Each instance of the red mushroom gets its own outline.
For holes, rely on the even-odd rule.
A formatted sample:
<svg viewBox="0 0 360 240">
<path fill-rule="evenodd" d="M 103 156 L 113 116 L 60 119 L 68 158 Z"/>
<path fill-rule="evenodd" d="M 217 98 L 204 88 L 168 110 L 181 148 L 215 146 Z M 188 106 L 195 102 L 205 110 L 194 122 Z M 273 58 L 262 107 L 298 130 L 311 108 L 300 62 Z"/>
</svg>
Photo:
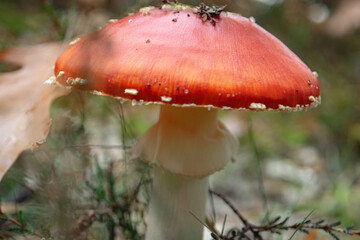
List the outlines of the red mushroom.
<svg viewBox="0 0 360 240">
<path fill-rule="evenodd" d="M 141 9 L 140 12 L 110 23 L 99 31 L 77 41 L 61 54 L 56 62 L 55 68 L 56 82 L 61 85 L 132 101 L 138 104 L 161 103 L 160 119 L 145 134 L 134 147 L 134 152 L 143 156 L 144 160 L 156 164 L 146 239 L 201 239 L 202 228 L 193 215 L 201 220 L 205 219 L 205 206 L 209 175 L 223 168 L 228 161 L 235 154 L 238 144 L 237 140 L 217 118 L 217 109 L 297 111 L 316 107 L 320 102 L 319 87 L 316 75 L 293 53 L 276 38 L 249 19 L 233 13 L 225 12 L 221 13 L 219 9 L 206 7 L 194 8 L 174 4 L 164 6 L 160 9 L 150 7 Z"/>
</svg>

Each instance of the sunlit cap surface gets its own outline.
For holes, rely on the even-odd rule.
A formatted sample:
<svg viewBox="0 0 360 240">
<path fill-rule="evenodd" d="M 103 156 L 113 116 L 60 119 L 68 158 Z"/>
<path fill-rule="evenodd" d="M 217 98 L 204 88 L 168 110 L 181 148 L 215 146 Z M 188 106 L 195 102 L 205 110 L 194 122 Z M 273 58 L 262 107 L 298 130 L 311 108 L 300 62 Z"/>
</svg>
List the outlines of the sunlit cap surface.
<svg viewBox="0 0 360 240">
<path fill-rule="evenodd" d="M 232 13 L 222 13 L 216 24 L 204 20 L 191 9 L 179 11 L 170 8 L 164 9 L 148 8 L 146 12 L 142 11 L 119 20 L 113 21 L 99 31 L 77 41 L 61 54 L 55 65 L 55 73 L 59 84 L 110 96 L 141 102 L 150 102 L 187 106 L 201 106 L 227 109 L 274 110 L 302 110 L 317 106 L 320 102 L 318 78 L 304 63 L 279 40 L 249 19 Z"/>
</svg>

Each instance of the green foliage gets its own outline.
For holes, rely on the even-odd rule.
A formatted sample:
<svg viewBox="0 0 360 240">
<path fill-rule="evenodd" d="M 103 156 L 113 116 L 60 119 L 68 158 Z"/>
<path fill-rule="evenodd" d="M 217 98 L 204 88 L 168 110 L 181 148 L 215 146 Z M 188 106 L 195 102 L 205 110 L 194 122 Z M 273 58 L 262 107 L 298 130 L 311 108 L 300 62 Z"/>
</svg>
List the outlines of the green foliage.
<svg viewBox="0 0 360 240">
<path fill-rule="evenodd" d="M 15 3 L 10 1 L 3 1 L 0 5 L 0 21 L 3 28 L 4 28 L 12 34 L 16 36 L 18 36 L 28 30 L 29 26 L 29 25 L 24 17 L 22 16 Z"/>
</svg>

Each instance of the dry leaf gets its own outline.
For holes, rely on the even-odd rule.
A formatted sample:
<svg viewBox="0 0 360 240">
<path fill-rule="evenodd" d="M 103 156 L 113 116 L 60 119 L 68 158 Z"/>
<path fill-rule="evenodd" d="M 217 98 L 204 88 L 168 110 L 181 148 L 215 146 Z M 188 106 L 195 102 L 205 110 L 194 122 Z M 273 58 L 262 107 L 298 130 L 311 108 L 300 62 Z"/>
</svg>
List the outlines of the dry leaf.
<svg viewBox="0 0 360 240">
<path fill-rule="evenodd" d="M 313 229 L 313 231 L 312 229 L 308 235 L 307 233 L 307 236 L 303 239 L 306 240 L 316 240 L 317 238 L 317 229 Z"/>
<path fill-rule="evenodd" d="M 49 113 L 51 102 L 56 98 L 68 94 L 69 91 L 57 86 L 51 86 L 43 84 L 53 73 L 52 66 L 61 50 L 61 43 L 48 43 L 38 45 L 14 48 L 0 53 L 0 61 L 14 63 L 20 65 L 20 69 L 12 72 L 0 73 L 0 158 L 0 180 L 17 158 L 21 152 L 27 149 L 33 149 L 45 142 L 48 133 L 52 122 L 49 118 Z"/>
</svg>

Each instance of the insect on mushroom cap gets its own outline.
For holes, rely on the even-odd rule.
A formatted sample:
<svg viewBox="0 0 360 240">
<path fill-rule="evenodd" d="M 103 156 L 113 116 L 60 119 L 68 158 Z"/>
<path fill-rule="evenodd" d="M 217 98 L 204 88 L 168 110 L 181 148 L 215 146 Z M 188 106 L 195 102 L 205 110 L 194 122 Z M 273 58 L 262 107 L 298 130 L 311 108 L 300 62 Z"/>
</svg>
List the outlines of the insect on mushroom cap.
<svg viewBox="0 0 360 240">
<path fill-rule="evenodd" d="M 151 102 L 184 106 L 202 106 L 227 109 L 297 111 L 317 106 L 320 102 L 319 87 L 316 75 L 290 50 L 279 40 L 252 21 L 237 14 L 222 11 L 221 7 L 209 7 L 201 5 L 197 9 L 175 4 L 167 5 L 160 9 L 150 7 L 117 21 L 113 21 L 99 31 L 82 38 L 70 46 L 57 59 L 55 69 L 58 83 L 62 85 L 139 102 Z M 80 82 L 66 81 L 70 78 L 85 80 Z"/>
</svg>

